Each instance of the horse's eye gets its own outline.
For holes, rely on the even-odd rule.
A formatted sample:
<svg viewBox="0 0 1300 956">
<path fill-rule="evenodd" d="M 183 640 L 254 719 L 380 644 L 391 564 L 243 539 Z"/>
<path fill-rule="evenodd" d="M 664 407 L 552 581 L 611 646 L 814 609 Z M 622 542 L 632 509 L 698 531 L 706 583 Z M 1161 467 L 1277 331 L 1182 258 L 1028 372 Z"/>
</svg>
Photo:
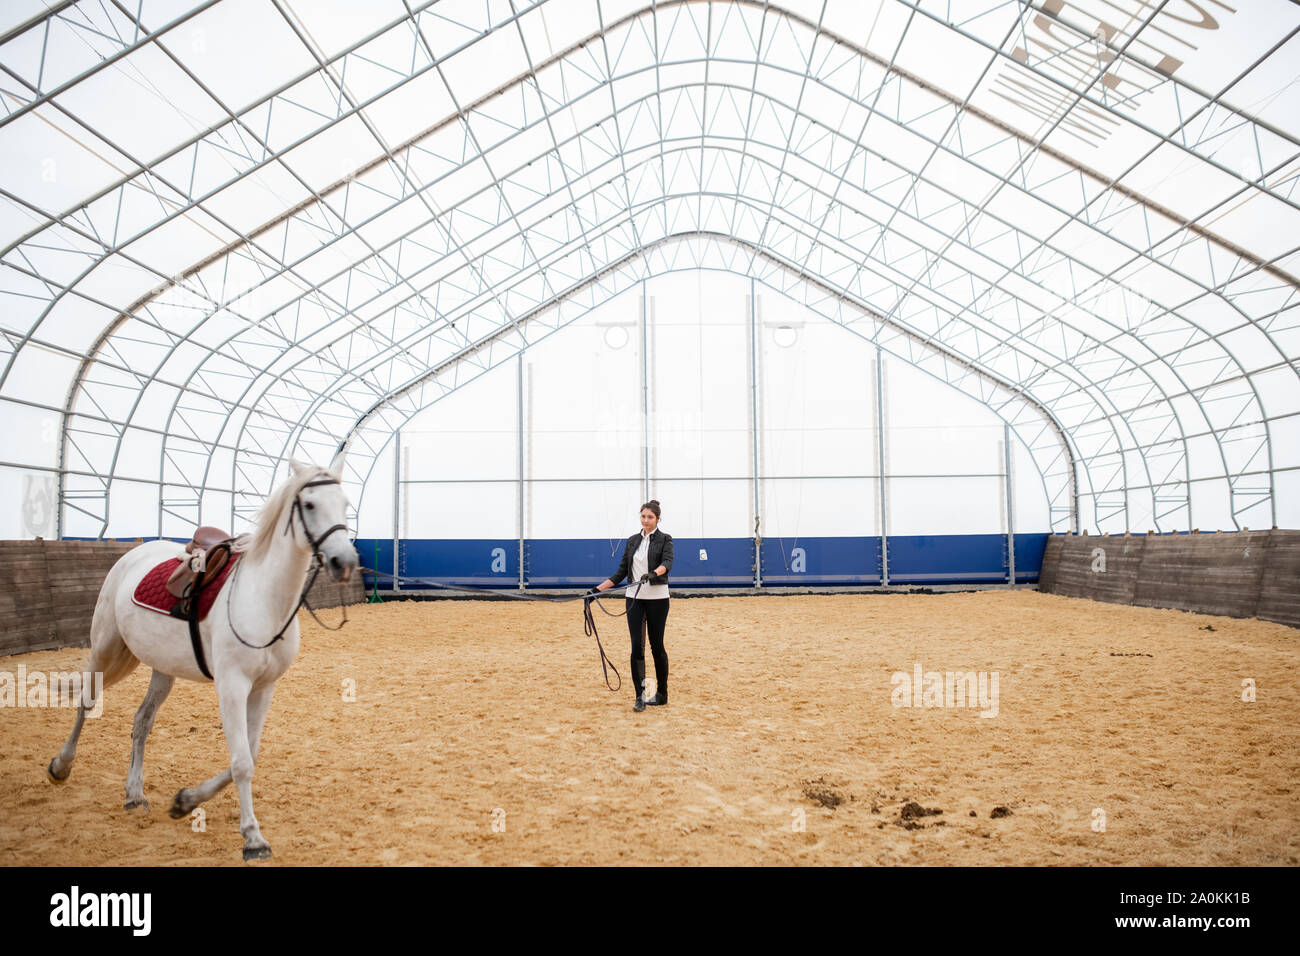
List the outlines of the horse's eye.
<svg viewBox="0 0 1300 956">
<path fill-rule="evenodd" d="M 314 508 L 314 504 L 310 502 L 309 502 L 304 506 L 308 510 L 313 510 Z"/>
</svg>

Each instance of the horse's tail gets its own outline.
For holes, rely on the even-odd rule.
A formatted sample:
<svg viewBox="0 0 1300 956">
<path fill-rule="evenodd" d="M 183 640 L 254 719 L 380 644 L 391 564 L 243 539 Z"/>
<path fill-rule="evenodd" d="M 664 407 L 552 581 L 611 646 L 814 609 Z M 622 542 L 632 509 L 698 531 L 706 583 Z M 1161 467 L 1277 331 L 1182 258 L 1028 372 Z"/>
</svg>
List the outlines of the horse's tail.
<svg viewBox="0 0 1300 956">
<path fill-rule="evenodd" d="M 135 562 L 129 559 L 134 551 L 129 551 L 116 561 L 105 579 L 98 596 L 92 618 L 90 632 L 91 662 L 90 670 L 102 672 L 103 688 L 112 685 L 133 671 L 139 662 L 124 641 L 117 620 L 116 601 L 119 589 L 131 585 L 125 580 L 129 569 Z"/>
</svg>

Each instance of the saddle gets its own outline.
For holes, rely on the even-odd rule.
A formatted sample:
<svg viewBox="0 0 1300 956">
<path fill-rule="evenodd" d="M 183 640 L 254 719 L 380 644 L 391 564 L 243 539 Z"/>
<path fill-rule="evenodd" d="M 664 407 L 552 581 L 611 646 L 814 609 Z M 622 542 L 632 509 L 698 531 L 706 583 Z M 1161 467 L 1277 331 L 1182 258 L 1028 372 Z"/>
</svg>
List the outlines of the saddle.
<svg viewBox="0 0 1300 956">
<path fill-rule="evenodd" d="M 175 617 L 189 618 L 191 599 L 222 573 L 230 558 L 233 537 L 223 530 L 209 526 L 201 526 L 196 530 L 192 539 L 185 546 L 186 556 L 166 581 L 166 591 L 179 601 L 173 610 Z"/>
<path fill-rule="evenodd" d="M 132 598 L 135 605 L 188 622 L 189 635 L 200 672 L 209 679 L 213 677 L 206 663 L 198 623 L 207 615 L 234 568 L 241 554 L 232 552 L 233 538 L 222 530 L 210 527 L 200 527 L 187 545 L 183 557 L 166 559 L 152 568 L 137 585 Z"/>
</svg>

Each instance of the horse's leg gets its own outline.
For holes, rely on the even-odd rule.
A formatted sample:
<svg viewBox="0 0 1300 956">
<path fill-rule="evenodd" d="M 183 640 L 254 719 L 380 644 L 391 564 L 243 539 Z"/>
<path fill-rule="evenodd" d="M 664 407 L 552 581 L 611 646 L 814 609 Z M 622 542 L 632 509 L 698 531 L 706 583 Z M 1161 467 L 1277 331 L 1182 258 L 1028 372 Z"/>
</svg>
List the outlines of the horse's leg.
<svg viewBox="0 0 1300 956">
<path fill-rule="evenodd" d="M 189 814 L 200 804 L 212 798 L 232 781 L 231 770 L 229 766 L 196 787 L 181 789 L 175 796 L 170 815 L 178 819 Z M 248 729 L 251 754 L 256 765 L 261 736 L 273 694 L 274 684 L 262 688 L 255 690 L 249 696 L 247 709 Z"/>
<path fill-rule="evenodd" d="M 238 790 L 240 805 L 240 831 L 245 840 L 243 852 L 244 860 L 264 859 L 272 855 L 269 845 L 262 836 L 253 810 L 251 784 L 253 773 L 253 758 L 250 745 L 248 711 L 252 688 L 250 679 L 241 672 L 233 670 L 218 674 L 218 691 L 223 727 L 231 757 L 231 778 Z"/>
<path fill-rule="evenodd" d="M 263 730 L 274 692 L 274 682 L 259 688 L 254 689 L 250 695 L 248 702 L 247 714 L 249 739 L 252 759 L 256 765 Z"/>
<path fill-rule="evenodd" d="M 141 807 L 148 812 L 148 803 L 143 794 L 143 759 L 145 744 L 159 708 L 173 687 L 174 677 L 154 669 L 147 692 L 135 716 L 133 729 L 131 759 L 125 787 L 126 795 L 125 810 Z"/>
<path fill-rule="evenodd" d="M 188 815 L 200 804 L 212 798 L 231 782 L 231 770 L 229 765 L 219 773 L 195 787 L 185 788 L 178 791 L 174 798 L 173 804 L 169 812 L 172 818 L 178 819 Z"/>
<path fill-rule="evenodd" d="M 94 674 L 102 674 L 101 692 L 130 674 L 139 662 L 118 635 L 110 612 L 105 611 L 101 602 L 92 621 L 91 655 L 85 672 L 90 675 L 89 691 L 83 691 L 83 697 L 78 706 L 71 735 L 57 756 L 52 759 L 47 769 L 50 780 L 61 783 L 69 776 L 87 711 L 93 709 L 99 702 L 92 697 L 88 707 L 86 695 L 95 693 Z"/>
</svg>

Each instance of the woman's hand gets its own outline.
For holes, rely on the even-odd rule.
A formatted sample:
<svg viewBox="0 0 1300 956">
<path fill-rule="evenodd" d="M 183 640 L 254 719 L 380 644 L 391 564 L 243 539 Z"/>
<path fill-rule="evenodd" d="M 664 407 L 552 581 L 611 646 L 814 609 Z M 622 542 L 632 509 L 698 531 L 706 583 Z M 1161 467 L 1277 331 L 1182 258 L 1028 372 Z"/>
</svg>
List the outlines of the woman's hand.
<svg viewBox="0 0 1300 956">
<path fill-rule="evenodd" d="M 604 591 L 610 589 L 613 585 L 611 580 L 606 579 L 596 586 L 596 590 L 600 591 Z"/>
</svg>

